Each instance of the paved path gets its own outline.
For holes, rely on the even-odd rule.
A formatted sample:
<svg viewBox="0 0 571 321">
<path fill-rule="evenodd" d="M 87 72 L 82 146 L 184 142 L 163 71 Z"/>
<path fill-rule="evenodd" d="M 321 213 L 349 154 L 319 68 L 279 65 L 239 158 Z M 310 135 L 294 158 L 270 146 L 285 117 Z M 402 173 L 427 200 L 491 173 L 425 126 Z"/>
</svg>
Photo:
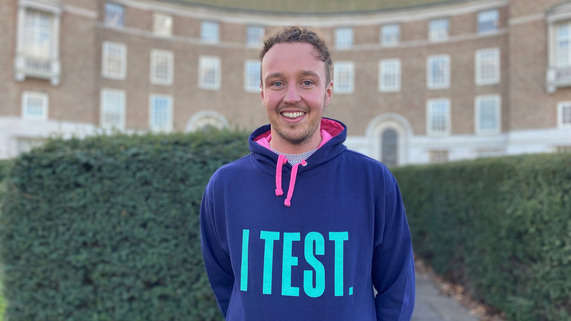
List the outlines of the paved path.
<svg viewBox="0 0 571 321">
<path fill-rule="evenodd" d="M 470 314 L 469 310 L 460 305 L 458 302 L 453 299 L 440 294 L 437 288 L 426 275 L 417 272 L 416 277 L 416 296 L 415 309 L 411 321 L 478 321 L 477 317 Z"/>
</svg>

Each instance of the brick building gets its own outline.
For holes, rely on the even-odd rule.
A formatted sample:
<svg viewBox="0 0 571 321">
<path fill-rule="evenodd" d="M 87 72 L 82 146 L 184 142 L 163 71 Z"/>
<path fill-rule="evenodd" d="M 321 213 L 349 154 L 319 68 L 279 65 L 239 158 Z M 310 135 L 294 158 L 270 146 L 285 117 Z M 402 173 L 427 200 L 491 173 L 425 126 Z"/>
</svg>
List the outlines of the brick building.
<svg viewBox="0 0 571 321">
<path fill-rule="evenodd" d="M 392 165 L 422 163 L 520 153 L 570 151 L 571 144 L 571 2 L 556 0 L 418 0 L 405 2 L 392 0 L 314 1 L 293 0 L 278 4 L 265 1 L 106 0 L 1 0 L 0 17 L 0 158 L 13 157 L 53 135 L 82 136 L 113 129 L 128 131 L 192 131 L 207 125 L 251 129 L 267 122 L 259 94 L 259 52 L 263 38 L 285 25 L 305 25 L 318 32 L 329 44 L 334 62 L 334 96 L 324 115 L 343 121 L 349 128 L 347 146 Z"/>
</svg>

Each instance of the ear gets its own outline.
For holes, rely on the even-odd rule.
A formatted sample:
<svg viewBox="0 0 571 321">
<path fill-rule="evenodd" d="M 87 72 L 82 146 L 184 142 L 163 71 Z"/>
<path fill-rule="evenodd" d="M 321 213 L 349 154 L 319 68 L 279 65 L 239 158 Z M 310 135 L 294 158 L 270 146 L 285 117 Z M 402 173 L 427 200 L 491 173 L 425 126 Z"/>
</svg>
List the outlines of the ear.
<svg viewBox="0 0 571 321">
<path fill-rule="evenodd" d="M 259 83 L 260 91 L 260 95 L 263 102 L 264 99 L 264 95 L 263 86 L 261 82 Z"/>
<path fill-rule="evenodd" d="M 333 80 L 331 80 L 329 84 L 326 88 L 325 99 L 325 106 L 328 105 L 329 102 L 332 96 L 333 92 Z"/>
</svg>

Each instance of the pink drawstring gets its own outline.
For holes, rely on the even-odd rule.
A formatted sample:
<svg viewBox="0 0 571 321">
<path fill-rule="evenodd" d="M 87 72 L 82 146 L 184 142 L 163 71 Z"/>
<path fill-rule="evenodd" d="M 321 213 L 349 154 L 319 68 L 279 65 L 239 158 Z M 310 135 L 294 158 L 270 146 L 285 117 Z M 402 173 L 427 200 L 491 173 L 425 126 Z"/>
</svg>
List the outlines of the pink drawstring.
<svg viewBox="0 0 571 321">
<path fill-rule="evenodd" d="M 290 180 L 290 182 L 286 199 L 285 198 L 284 205 L 290 207 L 291 205 L 291 199 L 293 195 L 296 180 L 297 176 L 297 173 L 299 165 L 305 166 L 307 164 L 305 160 L 301 160 L 303 161 L 294 165 L 293 164 Z"/>
<path fill-rule="evenodd" d="M 285 156 L 280 154 L 278 157 L 276 168 L 276 186 L 275 193 L 277 197 L 283 195 L 282 184 L 282 175 L 283 165 L 289 161 Z M 294 165 L 293 164 L 290 180 L 287 196 L 284 202 L 284 206 L 291 206 L 291 201 L 293 194 L 299 165 L 306 166 L 307 164 L 306 160 L 302 160 L 301 163 L 298 163 Z"/>
<path fill-rule="evenodd" d="M 276 188 L 275 192 L 276 196 L 280 196 L 283 195 L 282 184 L 282 168 L 284 164 L 288 162 L 287 158 L 283 155 L 279 154 L 276 169 Z"/>
</svg>

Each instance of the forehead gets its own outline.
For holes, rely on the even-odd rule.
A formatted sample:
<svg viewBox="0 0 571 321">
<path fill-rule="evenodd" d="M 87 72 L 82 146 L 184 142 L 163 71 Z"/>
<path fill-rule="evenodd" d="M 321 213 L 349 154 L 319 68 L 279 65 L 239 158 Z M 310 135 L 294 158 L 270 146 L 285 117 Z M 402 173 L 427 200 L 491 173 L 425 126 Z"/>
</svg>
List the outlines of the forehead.
<svg viewBox="0 0 571 321">
<path fill-rule="evenodd" d="M 279 43 L 271 47 L 263 58 L 262 61 L 262 73 L 287 72 L 312 71 L 322 76 L 325 76 L 325 63 L 318 58 L 318 53 L 314 46 L 308 43 Z"/>
</svg>

